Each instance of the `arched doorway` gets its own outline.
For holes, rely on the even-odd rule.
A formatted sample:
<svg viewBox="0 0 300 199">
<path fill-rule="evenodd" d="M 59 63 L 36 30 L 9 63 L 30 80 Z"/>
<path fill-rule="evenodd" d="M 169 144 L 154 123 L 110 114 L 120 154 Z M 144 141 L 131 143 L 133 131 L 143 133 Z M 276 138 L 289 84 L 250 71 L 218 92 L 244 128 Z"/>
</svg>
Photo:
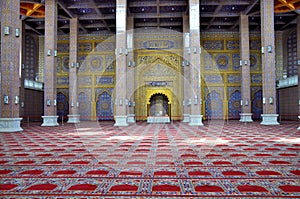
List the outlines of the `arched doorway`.
<svg viewBox="0 0 300 199">
<path fill-rule="evenodd" d="M 107 92 L 106 91 L 102 93 L 98 96 L 98 99 L 96 105 L 96 109 L 97 119 L 100 120 L 113 120 L 113 108 L 111 100 L 111 95 Z"/>
<path fill-rule="evenodd" d="M 149 102 L 150 102 L 148 109 L 149 116 L 161 117 L 165 117 L 166 116 L 170 117 L 170 110 L 169 101 L 167 96 L 163 94 L 156 94 L 152 95 Z"/>
</svg>

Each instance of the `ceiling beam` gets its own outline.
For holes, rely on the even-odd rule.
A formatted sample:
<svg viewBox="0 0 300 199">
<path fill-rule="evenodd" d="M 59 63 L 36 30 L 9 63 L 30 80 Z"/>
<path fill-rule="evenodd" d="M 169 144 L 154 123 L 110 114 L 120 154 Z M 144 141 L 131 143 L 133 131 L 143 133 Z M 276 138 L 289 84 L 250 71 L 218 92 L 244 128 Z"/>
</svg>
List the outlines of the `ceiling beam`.
<svg viewBox="0 0 300 199">
<path fill-rule="evenodd" d="M 222 9 L 223 5 L 222 3 L 219 5 L 218 5 L 214 12 L 214 16 L 216 14 Z M 206 29 L 209 29 L 211 25 L 215 19 L 215 17 L 213 17 L 210 21 Z"/>
<path fill-rule="evenodd" d="M 70 18 L 74 18 L 75 16 L 72 12 L 67 9 L 66 5 L 62 2 L 60 1 L 62 0 L 59 0 L 57 1 L 59 6 L 68 14 Z M 87 34 L 88 34 L 88 31 L 81 25 L 79 21 L 78 20 L 78 25 L 80 29 L 82 29 L 83 32 Z"/>
<path fill-rule="evenodd" d="M 252 9 L 259 1 L 260 0 L 253 0 L 251 4 L 243 11 L 243 14 L 248 15 L 248 14 Z"/>
<path fill-rule="evenodd" d="M 157 16 L 161 15 L 160 14 L 160 0 L 156 0 L 157 14 Z M 160 18 L 158 16 L 157 20 L 157 27 L 160 27 Z"/>
<path fill-rule="evenodd" d="M 280 30 L 283 30 L 290 25 L 294 23 L 297 24 L 297 18 L 296 18 L 292 20 L 287 23 L 282 27 L 281 26 Z"/>
<path fill-rule="evenodd" d="M 92 6 L 92 8 L 94 8 L 97 14 L 101 16 L 103 16 L 103 15 L 99 8 L 96 7 L 96 4 L 94 0 L 90 0 L 89 2 Z M 104 19 L 101 20 L 102 22 L 105 26 L 107 30 L 111 32 L 111 30 L 108 25 Z"/>
<path fill-rule="evenodd" d="M 29 29 L 33 31 L 39 35 L 43 35 L 43 34 L 34 28 L 29 25 L 25 23 L 25 29 Z"/>
</svg>

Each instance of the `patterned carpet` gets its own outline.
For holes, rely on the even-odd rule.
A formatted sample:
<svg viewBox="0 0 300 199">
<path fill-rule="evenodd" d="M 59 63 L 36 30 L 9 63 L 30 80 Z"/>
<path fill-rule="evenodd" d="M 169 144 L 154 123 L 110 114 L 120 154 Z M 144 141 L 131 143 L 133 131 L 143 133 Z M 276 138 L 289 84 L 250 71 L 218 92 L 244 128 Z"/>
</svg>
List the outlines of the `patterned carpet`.
<svg viewBox="0 0 300 199">
<path fill-rule="evenodd" d="M 121 128 L 113 127 L 113 122 L 82 122 L 78 125 L 66 124 L 56 127 L 42 127 L 38 124 L 23 125 L 24 132 L 18 133 L 0 133 L 0 198 L 199 198 L 300 198 L 300 134 L 297 130 L 298 122 L 283 122 L 278 126 L 262 126 L 257 122 L 246 124 L 235 121 L 224 122 L 220 121 L 209 122 L 205 122 L 205 127 L 193 127 L 177 122 L 170 124 L 147 124 L 142 122 L 126 127 Z"/>
</svg>

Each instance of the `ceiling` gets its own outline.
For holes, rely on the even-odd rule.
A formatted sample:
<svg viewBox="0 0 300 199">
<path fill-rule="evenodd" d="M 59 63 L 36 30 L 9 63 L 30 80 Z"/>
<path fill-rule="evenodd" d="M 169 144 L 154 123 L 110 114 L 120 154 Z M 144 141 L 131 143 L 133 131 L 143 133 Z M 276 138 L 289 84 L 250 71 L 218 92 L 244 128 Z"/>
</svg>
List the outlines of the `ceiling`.
<svg viewBox="0 0 300 199">
<path fill-rule="evenodd" d="M 58 34 L 69 34 L 69 18 L 78 17 L 79 21 L 79 28 L 80 32 L 89 34 L 101 32 L 108 33 L 115 33 L 116 29 L 116 0 L 58 0 Z M 201 31 L 239 31 L 239 15 L 242 13 L 249 15 L 249 26 L 250 30 L 260 30 L 260 0 L 200 0 L 200 27 Z M 183 15 L 188 13 L 188 0 L 127 0 L 127 13 L 134 17 L 134 28 L 166 28 L 182 32 L 182 27 Z M 44 17 L 45 13 L 44 0 L 21 0 L 20 7 L 21 19 L 25 22 L 27 31 L 40 35 L 44 35 Z M 300 13 L 300 0 L 274 0 L 275 22 L 275 30 L 284 30 L 296 27 L 297 17 Z"/>
</svg>

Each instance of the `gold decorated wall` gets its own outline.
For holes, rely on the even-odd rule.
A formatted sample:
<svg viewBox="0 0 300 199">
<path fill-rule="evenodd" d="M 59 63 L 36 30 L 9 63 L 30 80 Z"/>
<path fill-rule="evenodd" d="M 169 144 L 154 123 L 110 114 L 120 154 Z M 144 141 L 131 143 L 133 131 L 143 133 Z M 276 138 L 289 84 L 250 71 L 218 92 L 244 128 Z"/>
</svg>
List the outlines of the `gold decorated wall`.
<svg viewBox="0 0 300 199">
<path fill-rule="evenodd" d="M 114 35 L 85 35 L 83 36 L 79 36 L 78 41 L 78 59 L 80 68 L 78 70 L 78 99 L 80 104 L 79 113 L 81 116 L 81 120 L 92 120 L 99 119 L 100 115 L 99 110 L 97 113 L 97 106 L 106 106 L 108 110 L 113 110 L 113 105 L 112 100 L 107 104 L 101 104 L 98 99 L 104 94 L 111 100 L 114 92 L 115 80 L 115 63 L 114 59 L 115 39 Z M 69 81 L 68 77 L 69 73 L 69 38 L 66 36 L 60 36 L 58 42 L 57 74 L 57 93 L 62 94 L 62 99 L 58 98 L 58 114 L 67 115 L 68 109 L 68 98 L 68 89 Z M 113 111 L 111 111 L 109 115 L 105 115 L 106 119 L 113 119 Z"/>
<path fill-rule="evenodd" d="M 168 32 L 160 33 L 137 33 L 135 36 L 135 40 L 134 44 L 135 48 L 135 58 L 137 62 L 136 77 L 136 89 L 135 93 L 136 107 L 136 115 L 138 119 L 145 120 L 150 114 L 150 101 L 151 97 L 157 94 L 167 96 L 170 110 L 170 116 L 172 120 L 176 120 L 181 119 L 182 113 L 182 107 L 181 103 L 183 96 L 183 76 L 181 64 L 182 56 L 182 34 L 172 31 Z"/>
<path fill-rule="evenodd" d="M 157 94 L 161 94 L 167 97 L 171 106 L 171 115 L 172 119 L 181 119 L 182 114 L 183 88 L 183 83 L 184 79 L 182 61 L 182 33 L 167 31 L 160 33 L 148 31 L 146 32 L 136 32 L 134 35 L 134 59 L 136 63 L 135 70 L 134 91 L 135 113 L 138 120 L 145 119 L 149 114 L 149 105 L 151 96 Z M 205 33 L 201 33 L 201 67 L 202 113 L 205 119 L 216 118 L 229 119 L 238 119 L 240 111 L 241 85 L 240 51 L 239 40 L 239 33 L 235 32 L 209 32 Z M 115 70 L 115 39 L 114 35 L 81 35 L 78 40 L 79 48 L 78 58 L 80 63 L 80 67 L 78 71 L 78 96 L 80 103 L 80 111 L 81 119 L 93 120 L 104 115 L 109 119 L 113 119 L 114 109 L 114 88 L 116 83 Z M 250 42 L 251 94 L 252 112 L 255 118 L 259 118 L 262 111 L 261 98 L 262 75 L 261 74 L 261 54 L 260 33 L 250 33 Z M 68 36 L 58 36 L 58 43 L 57 72 L 57 93 L 60 93 L 61 100 L 58 100 L 60 110 L 60 114 L 68 115 L 68 86 L 69 50 L 69 40 Z M 104 113 L 99 111 L 106 108 L 112 111 Z M 100 103 L 103 99 L 108 100 L 108 103 Z"/>
<path fill-rule="evenodd" d="M 201 46 L 203 50 L 201 55 L 202 75 L 202 99 L 204 100 L 202 106 L 202 112 L 204 116 L 204 119 L 216 118 L 221 119 L 238 119 L 241 109 L 240 105 L 241 93 L 241 75 L 240 56 L 239 33 L 231 32 L 224 33 L 201 33 Z M 262 83 L 261 66 L 261 55 L 260 57 L 261 42 L 260 33 L 252 33 L 250 36 L 250 64 L 251 74 L 250 74 L 252 105 L 252 112 L 255 118 L 259 117 L 262 109 L 260 95 Z"/>
</svg>

